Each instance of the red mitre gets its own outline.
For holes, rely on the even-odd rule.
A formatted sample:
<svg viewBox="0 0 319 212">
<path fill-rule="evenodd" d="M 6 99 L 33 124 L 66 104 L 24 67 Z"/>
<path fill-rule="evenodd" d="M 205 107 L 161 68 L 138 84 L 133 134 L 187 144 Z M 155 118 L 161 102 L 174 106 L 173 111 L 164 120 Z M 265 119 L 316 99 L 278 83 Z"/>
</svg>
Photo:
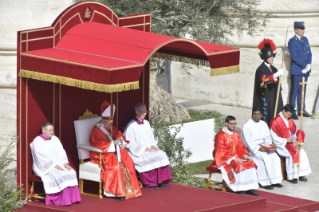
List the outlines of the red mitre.
<svg viewBox="0 0 319 212">
<path fill-rule="evenodd" d="M 101 107 L 101 113 L 102 119 L 107 120 L 113 120 L 114 115 L 115 111 L 115 106 L 114 104 L 110 105 L 107 101 L 104 101 Z"/>
</svg>

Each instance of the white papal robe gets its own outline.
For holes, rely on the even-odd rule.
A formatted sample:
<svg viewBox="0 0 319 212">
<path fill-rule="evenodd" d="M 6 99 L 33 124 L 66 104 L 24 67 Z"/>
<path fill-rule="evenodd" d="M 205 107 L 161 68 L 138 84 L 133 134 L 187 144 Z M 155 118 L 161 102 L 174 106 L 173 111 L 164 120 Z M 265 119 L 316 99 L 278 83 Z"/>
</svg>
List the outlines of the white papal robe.
<svg viewBox="0 0 319 212">
<path fill-rule="evenodd" d="M 64 164 L 69 162 L 65 151 L 60 141 L 56 136 L 52 136 L 50 140 L 45 140 L 39 136 L 37 136 L 30 145 L 33 159 L 33 170 L 35 174 L 40 177 L 44 185 L 45 193 L 48 194 L 52 194 L 57 193 L 68 187 L 74 186 L 78 185 L 76 172 L 72 169 L 68 170 L 64 168 Z M 62 171 L 55 168 L 56 165 L 58 165 L 65 170 Z"/>
<path fill-rule="evenodd" d="M 290 180 L 299 178 L 298 177 L 298 166 L 293 164 L 293 159 L 291 155 L 285 147 L 287 143 L 287 139 L 279 137 L 271 128 L 270 130 L 270 134 L 274 143 L 274 144 L 277 148 L 277 151 L 279 155 L 286 158 L 285 163 L 287 175 L 287 179 Z M 299 174 L 300 177 L 309 175 L 311 173 L 311 169 L 307 155 L 303 148 L 301 146 L 301 149 L 299 153 L 300 155 L 300 159 L 299 163 L 300 167 Z M 278 113 L 285 123 L 287 128 L 289 128 L 288 125 L 288 121 L 287 119 L 283 117 L 282 112 Z M 293 141 L 298 151 L 298 149 L 296 141 L 296 134 L 294 134 L 290 131 L 289 131 L 291 136 L 295 139 Z M 297 132 L 298 128 L 296 131 Z"/>
<path fill-rule="evenodd" d="M 271 136 L 270 135 L 268 125 L 262 120 L 256 122 L 251 118 L 248 122 L 244 124 L 242 134 L 242 139 L 244 144 L 247 148 L 249 150 L 249 154 L 257 165 L 257 170 L 258 182 L 263 186 L 268 186 L 274 184 L 280 183 L 283 179 L 281 169 L 281 165 L 279 156 L 277 155 L 275 151 L 269 151 L 263 152 L 259 151 L 260 147 L 259 143 L 266 146 L 272 144 Z"/>
<path fill-rule="evenodd" d="M 165 152 L 161 150 L 149 152 L 145 151 L 146 147 L 151 148 L 152 145 L 158 148 L 157 143 L 154 137 L 152 129 L 148 121 L 143 119 L 144 124 L 138 124 L 133 118 L 127 125 L 124 133 L 126 140 L 130 141 L 130 146 L 129 153 L 133 160 L 135 164 L 135 169 L 140 173 L 146 172 L 152 170 L 169 165 L 169 161 L 167 156 Z"/>
</svg>

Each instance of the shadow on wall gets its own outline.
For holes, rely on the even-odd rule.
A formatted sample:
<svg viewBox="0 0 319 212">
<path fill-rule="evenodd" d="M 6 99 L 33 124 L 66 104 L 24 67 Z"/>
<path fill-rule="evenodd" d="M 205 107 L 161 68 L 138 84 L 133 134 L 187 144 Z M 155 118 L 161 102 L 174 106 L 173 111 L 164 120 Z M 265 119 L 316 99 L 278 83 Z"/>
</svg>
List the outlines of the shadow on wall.
<svg viewBox="0 0 319 212">
<path fill-rule="evenodd" d="M 319 107 L 316 106 L 319 104 L 318 99 L 319 101 L 319 84 L 318 86 L 318 90 L 317 88 L 316 96 L 312 111 L 314 113 L 319 111 L 316 111 L 316 108 L 319 108 Z"/>
</svg>

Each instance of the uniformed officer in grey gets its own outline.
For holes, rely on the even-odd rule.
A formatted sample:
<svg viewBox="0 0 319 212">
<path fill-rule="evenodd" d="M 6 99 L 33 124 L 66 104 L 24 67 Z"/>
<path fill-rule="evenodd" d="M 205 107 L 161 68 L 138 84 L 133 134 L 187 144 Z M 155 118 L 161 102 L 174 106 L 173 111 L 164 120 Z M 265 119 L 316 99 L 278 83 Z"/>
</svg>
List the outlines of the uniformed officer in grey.
<svg viewBox="0 0 319 212">
<path fill-rule="evenodd" d="M 298 119 L 296 111 L 300 117 L 301 104 L 301 100 L 302 86 L 298 83 L 302 82 L 302 77 L 305 77 L 305 81 L 308 81 L 308 77 L 311 70 L 312 55 L 309 43 L 307 37 L 304 37 L 305 30 L 305 26 L 304 22 L 294 22 L 294 26 L 295 36 L 290 39 L 288 43 L 288 47 L 291 57 L 291 87 L 290 96 L 291 104 L 294 106 L 295 110 L 291 117 L 294 119 Z M 304 103 L 303 116 L 306 117 L 310 117 L 312 116 L 305 111 L 306 106 Z M 304 94 L 306 98 L 306 84 L 305 86 Z M 297 111 L 295 105 L 297 97 Z"/>
</svg>

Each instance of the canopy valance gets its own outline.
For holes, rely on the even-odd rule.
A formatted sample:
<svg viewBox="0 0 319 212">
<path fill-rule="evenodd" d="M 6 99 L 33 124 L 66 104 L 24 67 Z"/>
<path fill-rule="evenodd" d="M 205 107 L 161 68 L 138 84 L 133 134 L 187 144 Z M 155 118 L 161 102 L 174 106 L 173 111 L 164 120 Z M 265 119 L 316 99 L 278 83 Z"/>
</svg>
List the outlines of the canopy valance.
<svg viewBox="0 0 319 212">
<path fill-rule="evenodd" d="M 138 82 L 144 66 L 152 56 L 178 61 L 210 66 L 212 75 L 217 75 L 223 72 L 231 73 L 239 71 L 239 49 L 231 47 L 166 36 L 147 32 L 150 28 L 150 14 L 144 14 L 119 18 L 112 12 L 103 11 L 108 7 L 95 7 L 97 3 L 89 3 L 75 4 L 75 6 L 68 9 L 60 15 L 51 27 L 33 30 L 19 31 L 20 45 L 20 69 L 18 75 L 23 77 L 91 90 L 111 93 L 140 88 Z M 142 32 L 138 27 L 143 24 Z"/>
</svg>

